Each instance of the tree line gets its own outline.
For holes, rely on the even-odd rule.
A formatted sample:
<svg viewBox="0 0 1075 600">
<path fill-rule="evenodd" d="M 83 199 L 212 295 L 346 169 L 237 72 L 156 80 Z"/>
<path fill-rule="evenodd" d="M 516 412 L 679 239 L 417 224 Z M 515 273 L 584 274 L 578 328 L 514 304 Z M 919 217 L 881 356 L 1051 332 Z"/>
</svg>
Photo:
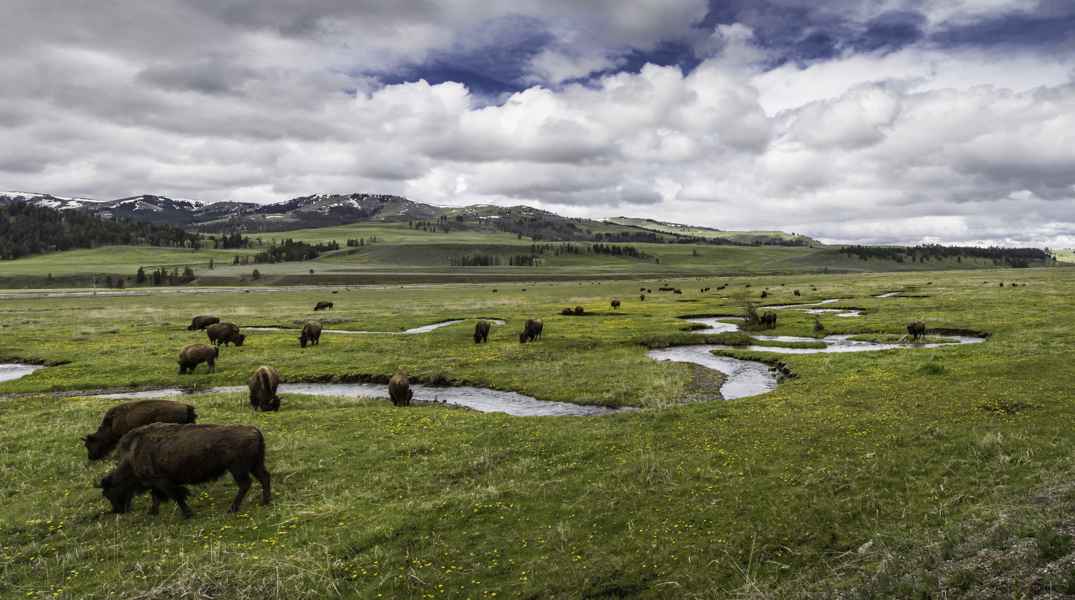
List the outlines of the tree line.
<svg viewBox="0 0 1075 600">
<path fill-rule="evenodd" d="M 107 220 L 75 210 L 62 211 L 21 202 L 14 202 L 0 206 L 0 259 L 9 260 L 42 253 L 111 245 L 142 245 L 199 249 L 204 242 L 201 237 L 170 225 L 157 225 L 118 219 Z"/>
<path fill-rule="evenodd" d="M 914 263 L 951 259 L 961 262 L 965 258 L 991 260 L 995 266 L 1004 265 L 1015 267 L 1026 267 L 1035 262 L 1047 262 L 1052 259 L 1048 251 L 1037 248 L 978 247 L 964 246 L 947 246 L 936 244 L 925 244 L 911 247 L 893 246 L 872 246 L 856 245 L 844 246 L 839 249 L 840 253 L 866 261 L 873 259 L 889 260 L 899 263 L 909 262 Z"/>
</svg>

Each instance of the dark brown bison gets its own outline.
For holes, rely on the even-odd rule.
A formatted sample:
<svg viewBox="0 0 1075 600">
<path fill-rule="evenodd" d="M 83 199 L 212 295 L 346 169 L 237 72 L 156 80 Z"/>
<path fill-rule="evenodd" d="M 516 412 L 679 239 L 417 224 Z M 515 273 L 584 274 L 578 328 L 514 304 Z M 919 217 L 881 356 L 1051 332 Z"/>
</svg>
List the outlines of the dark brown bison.
<svg viewBox="0 0 1075 600">
<path fill-rule="evenodd" d="M 760 295 L 761 298 L 767 298 L 768 296 L 768 292 L 764 290 L 763 290 Z"/>
<path fill-rule="evenodd" d="M 573 311 L 576 316 L 583 315 L 584 313 L 584 308 L 581 306 L 575 306 Z"/>
<path fill-rule="evenodd" d="M 397 372 L 390 380 L 388 385 L 390 400 L 396 406 L 409 406 L 414 393 L 410 388 L 409 380 L 404 372 Z"/>
<path fill-rule="evenodd" d="M 574 314 L 573 309 L 569 307 L 566 307 L 562 309 L 560 314 L 565 316 L 569 316 Z"/>
<path fill-rule="evenodd" d="M 250 475 L 258 479 L 262 489 L 262 503 L 266 505 L 271 501 L 270 475 L 265 466 L 265 443 L 261 432 L 256 427 L 236 425 L 211 425 L 156 423 L 137 428 L 126 434 L 119 443 L 119 464 L 97 484 L 111 504 L 113 513 L 129 513 L 133 498 L 140 493 L 151 492 L 153 501 L 149 514 L 157 514 L 161 500 L 174 499 L 185 518 L 193 514 L 186 502 L 188 492 L 185 485 L 209 482 L 229 471 L 239 488 L 228 512 L 237 512 L 251 484 Z"/>
<path fill-rule="evenodd" d="M 210 315 L 201 315 L 193 317 L 191 324 L 187 329 L 191 331 L 204 329 L 210 325 L 221 322 L 218 317 Z"/>
<path fill-rule="evenodd" d="M 793 295 L 796 296 L 800 296 L 800 290 L 796 289 L 793 291 Z"/>
<path fill-rule="evenodd" d="M 208 372 L 212 373 L 215 369 L 215 361 L 219 355 L 219 349 L 215 347 L 211 347 L 204 344 L 191 344 L 186 346 L 182 349 L 178 359 L 179 369 L 179 374 L 193 373 L 195 368 L 200 364 L 204 362 L 208 364 Z"/>
<path fill-rule="evenodd" d="M 488 341 L 488 336 L 490 331 L 491 325 L 488 321 L 483 320 L 479 320 L 475 325 L 473 337 L 476 344 L 480 343 L 484 343 Z"/>
<path fill-rule="evenodd" d="M 768 311 L 760 316 L 759 321 L 762 326 L 767 329 L 772 329 L 776 327 L 777 319 L 777 313 L 770 311 Z"/>
<path fill-rule="evenodd" d="M 524 329 L 519 335 L 520 343 L 525 343 L 534 341 L 542 336 L 543 324 L 542 320 L 536 319 L 529 319 L 525 322 Z"/>
<path fill-rule="evenodd" d="M 142 400 L 124 403 L 110 408 L 105 414 L 96 432 L 82 438 L 88 453 L 89 460 L 98 460 L 108 456 L 123 436 L 128 432 L 136 428 L 153 423 L 195 423 L 196 415 L 194 407 L 189 405 L 167 400 Z"/>
<path fill-rule="evenodd" d="M 221 322 L 212 325 L 206 328 L 207 337 L 211 343 L 217 346 L 223 345 L 226 346 L 231 343 L 241 347 L 245 341 L 246 336 L 240 333 L 240 328 L 233 323 Z"/>
<path fill-rule="evenodd" d="M 299 337 L 300 347 L 305 348 L 308 344 L 313 345 L 319 345 L 319 341 L 322 331 L 322 327 L 320 323 L 311 321 L 304 324 L 304 325 Z"/>
<path fill-rule="evenodd" d="M 673 294 L 681 295 L 683 293 L 681 289 L 674 289 L 673 292 Z"/>
<path fill-rule="evenodd" d="M 914 342 L 926 335 L 926 324 L 922 321 L 915 321 L 907 324 L 907 331 Z"/>
<path fill-rule="evenodd" d="M 255 410 L 270 411 L 279 411 L 280 399 L 277 395 L 277 391 L 280 381 L 279 373 L 275 368 L 267 366 L 260 366 L 251 376 L 248 381 L 250 406 Z"/>
<path fill-rule="evenodd" d="M 621 305 L 621 301 L 617 298 L 613 298 L 610 303 L 611 307 L 614 311 L 619 309 Z"/>
<path fill-rule="evenodd" d="M 645 294 L 640 294 L 639 300 L 644 302 L 646 298 Z"/>
<path fill-rule="evenodd" d="M 332 302 L 320 301 L 314 306 L 314 311 L 319 311 L 323 310 L 332 309 L 334 305 Z"/>
</svg>

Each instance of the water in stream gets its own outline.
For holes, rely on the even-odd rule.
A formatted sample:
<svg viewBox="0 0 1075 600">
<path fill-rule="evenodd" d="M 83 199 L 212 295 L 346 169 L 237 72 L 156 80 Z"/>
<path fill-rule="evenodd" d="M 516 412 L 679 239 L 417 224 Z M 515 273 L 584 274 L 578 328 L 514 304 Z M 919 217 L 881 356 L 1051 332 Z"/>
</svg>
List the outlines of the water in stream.
<svg viewBox="0 0 1075 600">
<path fill-rule="evenodd" d="M 0 363 L 0 382 L 16 380 L 26 376 L 35 371 L 45 367 L 39 365 L 35 365 L 12 363 Z"/>
</svg>

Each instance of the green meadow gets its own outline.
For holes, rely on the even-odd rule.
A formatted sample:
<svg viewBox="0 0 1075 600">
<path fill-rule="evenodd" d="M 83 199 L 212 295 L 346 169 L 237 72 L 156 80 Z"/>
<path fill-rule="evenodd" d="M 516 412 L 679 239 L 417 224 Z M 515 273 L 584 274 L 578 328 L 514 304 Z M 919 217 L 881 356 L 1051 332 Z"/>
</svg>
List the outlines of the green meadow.
<svg viewBox="0 0 1075 600">
<path fill-rule="evenodd" d="M 0 383 L 0 598 L 1018 598 L 1075 592 L 1073 561 L 1075 370 L 1069 367 L 1075 344 L 1075 268 L 935 272 L 719 276 L 624 280 L 230 289 L 150 290 L 144 295 L 67 297 L 16 294 L 0 303 L 0 358 L 51 365 L 19 380 Z M 284 395 L 280 413 L 251 413 L 244 393 L 189 396 L 202 423 L 249 423 L 264 432 L 275 502 L 261 507 L 256 483 L 239 514 L 224 513 L 236 489 L 230 478 L 192 488 L 193 519 L 183 520 L 172 503 L 150 517 L 148 495 L 137 499 L 133 513 L 114 516 L 94 484 L 111 468 L 112 460 L 89 463 L 80 441 L 116 401 L 85 397 L 90 391 L 238 385 L 261 363 L 276 366 L 286 382 L 379 381 L 401 368 L 415 381 L 516 391 L 541 399 L 642 409 L 600 417 L 516 417 L 439 405 L 398 408 L 383 400 Z M 973 330 L 990 335 L 983 344 L 847 354 L 783 355 L 721 349 L 738 358 L 780 361 L 792 375 L 770 393 L 731 401 L 720 399 L 721 374 L 691 365 L 656 362 L 646 357 L 648 348 L 738 339 L 742 334 L 697 335 L 681 315 L 741 314 L 745 303 L 784 304 L 831 299 L 866 312 L 854 318 L 819 315 L 827 331 L 886 341 L 901 338 L 908 321 L 922 319 L 933 329 Z M 251 332 L 244 347 L 224 349 L 215 373 L 175 374 L 180 347 L 206 338 L 186 329 L 192 316 L 207 312 L 241 325 L 295 328 L 280 332 Z M 355 335 L 325 333 L 319 346 L 299 349 L 297 327 L 314 317 L 330 328 L 387 333 Z M 814 315 L 783 309 L 773 334 L 812 336 Z M 546 332 L 537 343 L 521 345 L 516 338 L 526 318 L 543 318 Z M 475 318 L 505 319 L 483 346 L 470 340 Z M 417 336 L 387 334 L 449 319 L 466 321 Z M 319 265 L 352 264 L 360 254 L 316 260 Z M 584 306 L 587 316 L 560 316 L 561 307 Z M 336 303 L 332 311 L 312 312 L 320 299 Z M 684 290 L 680 296 L 656 291 L 666 283 Z M 612 296 L 624 301 L 619 312 L 608 307 Z M 715 255 L 738 249 L 704 246 Z M 875 298 L 897 289 L 906 297 Z M 654 290 L 641 302 L 639 287 Z"/>
</svg>

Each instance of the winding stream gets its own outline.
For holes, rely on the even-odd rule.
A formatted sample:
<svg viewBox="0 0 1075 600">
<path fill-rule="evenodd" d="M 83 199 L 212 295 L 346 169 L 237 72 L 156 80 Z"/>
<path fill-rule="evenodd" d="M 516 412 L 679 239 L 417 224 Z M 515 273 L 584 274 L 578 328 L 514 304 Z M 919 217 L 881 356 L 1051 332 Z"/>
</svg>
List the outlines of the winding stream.
<svg viewBox="0 0 1075 600">
<path fill-rule="evenodd" d="M 386 331 L 351 330 L 333 329 L 322 329 L 322 333 L 340 334 L 347 335 L 367 335 L 371 334 L 390 335 L 410 335 L 427 333 L 448 326 L 464 322 L 466 319 L 454 319 L 394 332 Z M 301 332 L 300 328 L 250 326 L 240 328 L 244 331 L 281 332 Z M 500 319 L 485 319 L 495 325 L 504 325 L 506 322 Z"/>
<path fill-rule="evenodd" d="M 45 368 L 41 365 L 36 365 L 13 363 L 0 363 L 0 382 L 16 380 L 26 376 L 40 369 Z"/>
<path fill-rule="evenodd" d="M 539 400 L 522 394 L 474 387 L 434 387 L 412 384 L 411 389 L 414 393 L 413 401 L 420 403 L 443 403 L 464 407 L 481 412 L 498 412 L 516 416 L 594 416 L 636 410 L 632 408 L 616 408 Z M 284 383 L 279 386 L 279 393 L 332 397 L 388 399 L 388 389 L 386 384 L 350 384 Z M 223 386 L 193 393 L 175 388 L 86 396 L 93 398 L 122 400 L 170 398 L 218 393 L 246 393 L 249 389 L 245 386 Z"/>
</svg>

